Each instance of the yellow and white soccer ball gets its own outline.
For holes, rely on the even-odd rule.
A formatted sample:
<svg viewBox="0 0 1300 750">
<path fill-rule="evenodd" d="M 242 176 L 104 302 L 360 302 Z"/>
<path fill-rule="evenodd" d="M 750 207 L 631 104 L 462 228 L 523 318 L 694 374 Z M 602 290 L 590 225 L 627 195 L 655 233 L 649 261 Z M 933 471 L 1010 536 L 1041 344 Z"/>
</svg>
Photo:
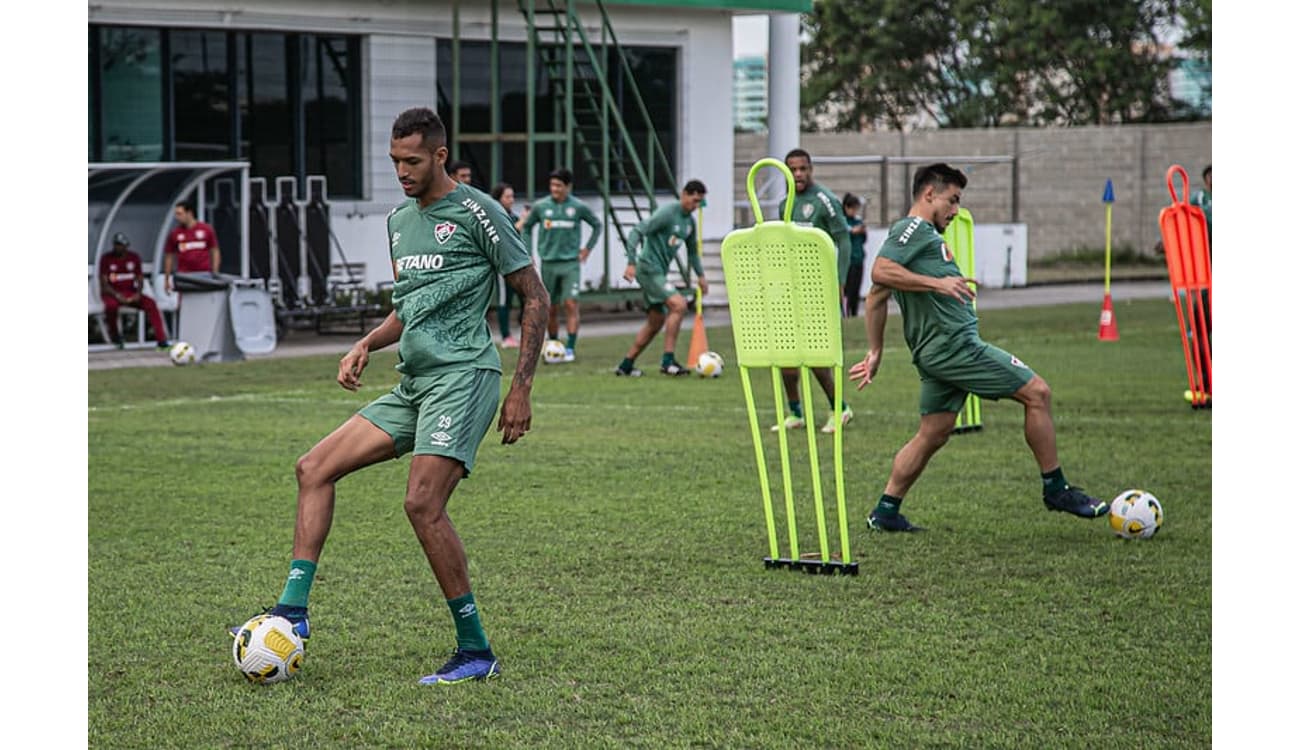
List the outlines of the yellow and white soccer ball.
<svg viewBox="0 0 1300 750">
<path fill-rule="evenodd" d="M 1155 496 L 1141 489 L 1129 489 L 1121 493 L 1110 503 L 1109 522 L 1112 531 L 1119 537 L 1125 539 L 1147 539 L 1153 537 L 1161 528 L 1164 518 L 1162 506 Z"/>
<path fill-rule="evenodd" d="M 169 356 L 172 363 L 179 366 L 191 364 L 195 362 L 196 358 L 196 353 L 193 347 L 188 343 L 183 341 L 179 341 L 172 345 L 169 351 Z"/>
<path fill-rule="evenodd" d="M 721 355 L 712 351 L 706 351 L 699 355 L 695 369 L 696 372 L 703 377 L 718 377 L 722 374 L 724 366 L 724 361 Z"/>
<path fill-rule="evenodd" d="M 564 361 L 566 350 L 564 344 L 557 339 L 550 339 L 544 343 L 542 354 L 544 362 L 548 364 L 556 364 Z"/>
<path fill-rule="evenodd" d="M 233 646 L 233 655 L 236 666 L 248 681 L 258 684 L 270 684 L 285 681 L 297 675 L 302 670 L 304 659 L 304 642 L 295 631 L 291 622 L 286 618 L 269 614 L 261 614 L 252 618 L 242 626 L 236 634 Z"/>
</svg>

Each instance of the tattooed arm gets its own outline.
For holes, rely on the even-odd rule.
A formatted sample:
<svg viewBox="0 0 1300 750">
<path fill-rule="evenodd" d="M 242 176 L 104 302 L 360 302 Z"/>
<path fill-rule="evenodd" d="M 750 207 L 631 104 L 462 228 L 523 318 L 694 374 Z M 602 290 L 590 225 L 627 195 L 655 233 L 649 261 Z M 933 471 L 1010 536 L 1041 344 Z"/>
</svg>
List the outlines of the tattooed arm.
<svg viewBox="0 0 1300 750">
<path fill-rule="evenodd" d="M 502 444 L 514 443 L 527 432 L 531 425 L 531 412 L 530 397 L 534 375 L 542 347 L 550 302 L 549 297 L 534 266 L 530 264 L 505 276 L 505 282 L 523 299 L 522 325 L 518 358 L 513 379 L 502 407 L 497 429 L 503 433 Z"/>
</svg>

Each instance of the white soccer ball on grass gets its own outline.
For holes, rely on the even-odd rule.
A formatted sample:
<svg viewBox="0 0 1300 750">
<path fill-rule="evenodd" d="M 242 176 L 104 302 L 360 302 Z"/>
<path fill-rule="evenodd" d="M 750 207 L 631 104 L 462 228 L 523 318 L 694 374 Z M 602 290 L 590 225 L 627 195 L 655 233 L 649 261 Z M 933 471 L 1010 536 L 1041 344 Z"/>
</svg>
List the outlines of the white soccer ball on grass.
<svg viewBox="0 0 1300 750">
<path fill-rule="evenodd" d="M 174 365 L 182 366 L 194 363 L 197 357 L 195 350 L 188 342 L 180 341 L 172 345 L 169 350 L 169 358 Z"/>
<path fill-rule="evenodd" d="M 271 684 L 288 680 L 302 671 L 304 657 L 304 641 L 295 631 L 292 623 L 286 618 L 269 614 L 260 614 L 247 621 L 236 633 L 233 646 L 233 656 L 236 666 L 248 681 L 258 684 Z"/>
<path fill-rule="evenodd" d="M 721 355 L 712 351 L 708 351 L 699 355 L 695 369 L 696 372 L 703 377 L 709 377 L 714 378 L 718 377 L 722 374 L 724 366 L 724 361 Z"/>
<path fill-rule="evenodd" d="M 1125 539 L 1148 539 L 1154 536 L 1162 526 L 1164 518 L 1163 508 L 1155 496 L 1141 489 L 1129 489 L 1121 493 L 1110 503 L 1109 522 L 1112 531 L 1119 537 Z"/>
<path fill-rule="evenodd" d="M 556 339 L 550 339 L 544 343 L 542 354 L 544 362 L 548 364 L 554 364 L 563 362 L 566 354 L 566 349 L 563 343 Z"/>
</svg>

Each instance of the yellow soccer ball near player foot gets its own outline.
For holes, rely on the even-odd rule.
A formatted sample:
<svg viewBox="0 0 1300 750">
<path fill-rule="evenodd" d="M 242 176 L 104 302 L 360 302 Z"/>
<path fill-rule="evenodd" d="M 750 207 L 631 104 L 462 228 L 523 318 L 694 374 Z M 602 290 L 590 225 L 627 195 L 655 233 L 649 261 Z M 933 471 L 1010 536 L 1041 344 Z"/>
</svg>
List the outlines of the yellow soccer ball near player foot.
<svg viewBox="0 0 1300 750">
<path fill-rule="evenodd" d="M 1125 539 L 1150 539 L 1160 530 L 1164 520 L 1163 507 L 1153 494 L 1140 489 L 1129 489 L 1121 493 L 1110 503 L 1109 524 L 1116 536 Z"/>
<path fill-rule="evenodd" d="M 267 614 L 261 614 L 250 619 L 236 632 L 232 650 L 235 663 L 241 674 L 250 682 L 257 684 L 271 684 L 288 680 L 295 676 L 301 671 L 304 661 L 304 644 L 291 622 L 283 617 Z"/>
<path fill-rule="evenodd" d="M 542 354 L 544 362 L 548 364 L 556 364 L 564 361 L 566 353 L 566 349 L 563 342 L 557 339 L 550 339 L 544 343 Z"/>
<path fill-rule="evenodd" d="M 721 355 L 712 351 L 706 351 L 699 355 L 695 369 L 699 376 L 713 378 L 720 377 L 724 368 L 724 361 Z"/>
</svg>

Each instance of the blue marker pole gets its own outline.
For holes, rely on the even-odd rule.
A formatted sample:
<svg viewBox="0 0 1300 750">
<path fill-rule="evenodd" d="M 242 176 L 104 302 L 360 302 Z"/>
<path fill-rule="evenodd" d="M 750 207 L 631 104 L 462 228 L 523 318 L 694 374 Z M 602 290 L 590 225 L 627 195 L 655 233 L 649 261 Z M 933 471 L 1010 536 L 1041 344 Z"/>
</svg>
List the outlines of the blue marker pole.
<svg viewBox="0 0 1300 750">
<path fill-rule="evenodd" d="M 1100 318 L 1098 338 L 1102 341 L 1117 341 L 1119 337 L 1113 306 L 1110 287 L 1111 267 L 1111 249 L 1112 205 L 1114 201 L 1114 192 L 1112 180 L 1108 178 L 1105 187 L 1102 199 L 1105 206 L 1105 260 L 1104 295 Z"/>
</svg>

